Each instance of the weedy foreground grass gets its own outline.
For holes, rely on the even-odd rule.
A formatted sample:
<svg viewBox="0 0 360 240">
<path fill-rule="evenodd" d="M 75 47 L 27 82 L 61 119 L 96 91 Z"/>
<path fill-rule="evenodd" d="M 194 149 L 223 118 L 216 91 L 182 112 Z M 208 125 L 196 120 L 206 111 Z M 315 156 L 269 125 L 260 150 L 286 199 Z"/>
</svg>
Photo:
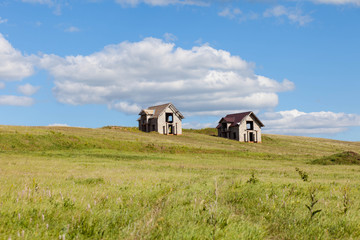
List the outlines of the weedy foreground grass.
<svg viewBox="0 0 360 240">
<path fill-rule="evenodd" d="M 360 143 L 335 141 L 324 139 L 266 135 L 262 144 L 246 144 L 213 136 L 211 131 L 186 130 L 182 136 L 164 136 L 153 133 L 142 133 L 133 128 L 110 127 L 99 129 L 0 126 L 0 239 L 360 239 L 360 165 L 310 165 L 312 160 L 346 151 L 360 152 Z"/>
</svg>

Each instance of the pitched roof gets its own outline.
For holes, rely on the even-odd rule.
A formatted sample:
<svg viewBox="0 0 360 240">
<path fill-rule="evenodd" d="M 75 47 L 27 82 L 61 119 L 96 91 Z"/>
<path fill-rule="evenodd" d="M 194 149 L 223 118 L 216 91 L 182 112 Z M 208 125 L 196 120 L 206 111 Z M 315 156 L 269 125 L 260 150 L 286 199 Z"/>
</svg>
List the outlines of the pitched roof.
<svg viewBox="0 0 360 240">
<path fill-rule="evenodd" d="M 167 103 L 165 104 L 154 106 L 149 107 L 148 110 L 154 110 L 153 117 L 156 118 L 172 103 Z"/>
<path fill-rule="evenodd" d="M 168 107 L 170 107 L 174 112 L 174 113 L 178 115 L 180 119 L 183 119 L 184 117 L 175 107 L 172 103 L 165 103 L 167 104 L 158 105 L 149 107 L 148 109 L 143 109 L 139 114 L 140 116 L 142 112 L 145 112 L 146 114 L 150 114 L 152 118 L 158 118 L 161 113 Z"/>
<path fill-rule="evenodd" d="M 264 125 L 256 116 L 253 112 L 249 111 L 250 112 L 244 112 L 240 113 L 230 114 L 226 115 L 225 117 L 220 120 L 218 126 L 215 128 L 219 128 L 221 126 L 220 122 L 224 119 L 227 123 L 231 123 L 230 127 L 236 126 L 239 123 L 247 116 L 251 114 L 252 114 L 255 119 L 256 120 L 257 120 L 260 126 L 263 127 Z"/>
</svg>

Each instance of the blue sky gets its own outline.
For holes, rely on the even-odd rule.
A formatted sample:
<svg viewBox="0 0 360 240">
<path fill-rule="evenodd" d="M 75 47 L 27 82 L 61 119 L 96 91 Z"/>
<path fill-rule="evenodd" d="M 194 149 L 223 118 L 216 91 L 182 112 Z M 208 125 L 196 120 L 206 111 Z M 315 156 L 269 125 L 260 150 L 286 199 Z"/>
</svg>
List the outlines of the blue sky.
<svg viewBox="0 0 360 240">
<path fill-rule="evenodd" d="M 254 111 L 265 124 L 264 132 L 269 133 L 323 137 L 360 142 L 360 113 L 358 92 L 360 88 L 360 0 L 325 0 L 291 1 L 261 0 L 256 1 L 150 0 L 81 0 L 75 1 L 53 0 L 0 0 L 0 98 L 1 124 L 34 126 L 63 125 L 86 127 L 98 127 L 109 125 L 136 126 L 137 113 L 143 108 L 160 103 L 172 102 L 185 115 L 184 126 L 188 128 L 215 127 L 218 120 L 226 114 L 244 111 Z"/>
</svg>

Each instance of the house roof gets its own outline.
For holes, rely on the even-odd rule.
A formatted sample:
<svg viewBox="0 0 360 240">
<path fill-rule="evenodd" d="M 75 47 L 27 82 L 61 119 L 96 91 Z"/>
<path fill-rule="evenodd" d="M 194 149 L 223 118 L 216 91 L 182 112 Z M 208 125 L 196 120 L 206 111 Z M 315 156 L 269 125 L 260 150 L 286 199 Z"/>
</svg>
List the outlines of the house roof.
<svg viewBox="0 0 360 240">
<path fill-rule="evenodd" d="M 246 116 L 251 115 L 252 115 L 262 128 L 264 125 L 256 116 L 253 112 L 249 111 L 250 112 L 246 112 L 231 114 L 229 114 L 222 118 L 221 119 L 219 122 L 218 126 L 215 128 L 219 128 L 221 125 L 221 123 L 223 120 L 228 123 L 231 123 L 230 127 L 236 126 L 237 124 L 241 123 Z"/>
<path fill-rule="evenodd" d="M 165 104 L 154 106 L 149 107 L 148 110 L 152 110 L 154 111 L 153 116 L 155 118 L 156 118 L 172 103 L 167 103 Z"/>
<path fill-rule="evenodd" d="M 175 114 L 177 114 L 180 119 L 183 119 L 184 117 L 175 107 L 172 103 L 165 103 L 167 104 L 158 105 L 149 107 L 148 109 L 143 109 L 139 114 L 140 116 L 143 112 L 148 115 L 153 115 L 150 117 L 154 118 L 157 118 L 164 112 L 167 107 L 170 107 Z"/>
</svg>

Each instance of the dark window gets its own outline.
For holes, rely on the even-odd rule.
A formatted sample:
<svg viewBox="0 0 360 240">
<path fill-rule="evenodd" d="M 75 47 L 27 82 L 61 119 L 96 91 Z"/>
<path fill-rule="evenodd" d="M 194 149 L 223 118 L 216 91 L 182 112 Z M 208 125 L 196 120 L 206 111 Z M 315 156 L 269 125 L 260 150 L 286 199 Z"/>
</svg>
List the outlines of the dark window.
<svg viewBox="0 0 360 240">
<path fill-rule="evenodd" d="M 171 113 L 166 113 L 166 122 L 171 123 L 173 122 L 173 114 Z"/>
<path fill-rule="evenodd" d="M 155 125 L 152 125 L 152 131 L 155 131 Z"/>
<path fill-rule="evenodd" d="M 236 133 L 234 131 L 233 135 L 233 139 L 236 139 Z"/>
<path fill-rule="evenodd" d="M 227 123 L 222 123 L 222 127 L 223 129 L 227 129 Z"/>
<path fill-rule="evenodd" d="M 173 126 L 171 125 L 170 124 L 168 128 L 169 134 L 173 134 Z"/>
<path fill-rule="evenodd" d="M 246 124 L 247 126 L 247 130 L 253 130 L 253 121 L 247 121 Z"/>
</svg>

